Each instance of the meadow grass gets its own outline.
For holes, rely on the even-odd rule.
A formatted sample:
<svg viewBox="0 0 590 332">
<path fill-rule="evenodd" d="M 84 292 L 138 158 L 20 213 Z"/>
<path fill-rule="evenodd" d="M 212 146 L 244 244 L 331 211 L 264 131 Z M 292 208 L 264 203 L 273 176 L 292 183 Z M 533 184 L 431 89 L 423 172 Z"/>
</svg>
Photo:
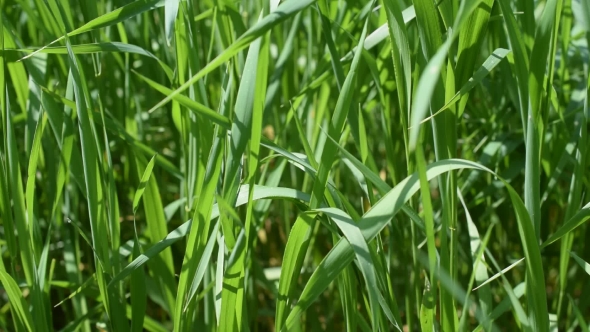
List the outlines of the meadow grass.
<svg viewBox="0 0 590 332">
<path fill-rule="evenodd" d="M 258 0 L 254 1 L 206 0 L 0 0 L 0 107 L 2 115 L 0 158 L 0 331 L 589 331 L 590 307 L 590 246 L 586 246 L 590 216 L 589 189 L 590 2 L 585 0 Z"/>
</svg>

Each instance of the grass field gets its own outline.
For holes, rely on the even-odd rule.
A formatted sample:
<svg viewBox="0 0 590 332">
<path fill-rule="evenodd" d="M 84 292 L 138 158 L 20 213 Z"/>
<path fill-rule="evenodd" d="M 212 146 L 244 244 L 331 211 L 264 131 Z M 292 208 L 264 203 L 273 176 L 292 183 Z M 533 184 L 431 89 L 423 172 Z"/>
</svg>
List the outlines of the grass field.
<svg viewBox="0 0 590 332">
<path fill-rule="evenodd" d="M 79 0 L 0 0 L 0 98 L 2 143 L 0 147 L 0 331 L 590 331 L 590 233 L 590 141 L 587 134 L 590 128 L 590 0 Z"/>
</svg>

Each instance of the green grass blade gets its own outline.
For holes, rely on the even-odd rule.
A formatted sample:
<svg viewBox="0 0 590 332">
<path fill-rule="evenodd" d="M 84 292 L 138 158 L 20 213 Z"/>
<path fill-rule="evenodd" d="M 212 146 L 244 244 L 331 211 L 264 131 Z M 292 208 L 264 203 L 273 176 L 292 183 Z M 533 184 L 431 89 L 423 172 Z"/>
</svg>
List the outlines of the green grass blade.
<svg viewBox="0 0 590 332">
<path fill-rule="evenodd" d="M 468 95 L 470 90 L 471 90 L 481 83 L 484 78 L 499 64 L 500 64 L 503 59 L 511 53 L 511 51 L 506 49 L 496 49 L 486 60 L 478 70 L 477 70 L 472 77 L 468 79 L 458 92 L 449 100 L 445 104 L 445 105 L 432 115 L 427 117 L 419 123 L 421 124 L 431 119 L 454 105 Z"/>
<path fill-rule="evenodd" d="M 165 0 L 139 0 L 116 9 L 99 17 L 93 19 L 82 26 L 68 33 L 69 36 L 73 36 L 88 32 L 93 30 L 111 26 L 150 10 L 158 8 L 164 5 Z M 48 44 L 50 45 L 60 41 L 67 37 L 63 36 Z M 28 58 L 34 55 L 37 52 L 33 52 L 22 59 Z"/>
<path fill-rule="evenodd" d="M 202 69 L 151 109 L 154 110 L 161 107 L 182 92 L 230 59 L 259 37 L 289 17 L 304 9 L 316 0 L 287 0 L 281 4 L 277 10 L 266 16 L 241 36 L 222 53 L 210 62 Z"/>
<path fill-rule="evenodd" d="M 554 233 L 546 240 L 545 240 L 541 246 L 543 248 L 562 238 L 564 236 L 568 234 L 578 227 L 586 222 L 590 217 L 590 203 L 588 203 L 580 210 L 573 216 L 568 220 Z"/>
<path fill-rule="evenodd" d="M 590 275 L 590 264 L 586 262 L 576 254 L 574 252 L 570 252 L 570 256 L 579 264 L 586 273 Z"/>
<path fill-rule="evenodd" d="M 147 299 L 145 277 L 145 272 L 141 269 L 137 269 L 132 274 L 130 280 L 131 305 L 132 309 L 131 320 L 131 331 L 135 332 L 139 331 L 139 332 L 143 331 L 144 320 L 146 315 L 147 303 Z M 136 235 L 134 239 L 133 258 L 136 259 L 141 253 L 140 249 L 141 247 Z"/>
<path fill-rule="evenodd" d="M 276 308 L 275 321 L 275 328 L 278 332 L 283 328 L 287 314 L 286 310 L 287 306 L 296 286 L 298 277 L 302 267 L 305 256 L 305 252 L 296 249 L 309 243 L 311 235 L 311 231 L 314 219 L 317 215 L 314 213 L 301 213 L 292 228 L 288 239 L 281 269 L 281 277 L 279 280 L 279 296 Z"/>
<path fill-rule="evenodd" d="M 383 296 L 379 292 L 375 272 L 368 245 L 358 227 L 350 217 L 340 210 L 332 208 L 326 208 L 315 210 L 330 217 L 337 225 L 355 251 L 355 255 L 366 283 L 366 285 L 369 295 L 371 318 L 372 325 L 374 331 L 378 330 L 378 321 L 380 314 L 379 296 Z M 399 324 L 396 328 L 400 329 Z"/>
<path fill-rule="evenodd" d="M 26 302 L 23 297 L 22 293 L 16 282 L 14 280 L 9 274 L 4 271 L 0 271 L 0 280 L 7 294 L 14 312 L 17 318 L 23 326 L 27 328 L 28 331 L 32 331 L 34 324 Z"/>
<path fill-rule="evenodd" d="M 140 184 L 135 193 L 133 201 L 133 213 L 135 214 L 137 210 L 140 201 L 142 197 L 148 182 L 151 176 L 152 172 L 155 162 L 156 156 L 155 156 L 150 159 L 150 160 L 147 165 L 140 180 Z"/>
<path fill-rule="evenodd" d="M 166 0 L 164 5 L 165 9 L 165 23 L 164 21 L 165 28 L 166 40 L 169 46 L 172 38 L 173 32 L 173 27 L 174 27 L 179 8 L 180 0 Z"/>
</svg>

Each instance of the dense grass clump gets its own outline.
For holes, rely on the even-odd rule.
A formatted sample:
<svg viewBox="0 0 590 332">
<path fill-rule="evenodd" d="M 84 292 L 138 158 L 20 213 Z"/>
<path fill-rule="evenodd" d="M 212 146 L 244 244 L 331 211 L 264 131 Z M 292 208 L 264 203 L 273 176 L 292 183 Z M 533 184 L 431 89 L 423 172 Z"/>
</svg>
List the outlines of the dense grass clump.
<svg viewBox="0 0 590 332">
<path fill-rule="evenodd" d="M 0 0 L 0 98 L 2 143 L 0 147 L 0 331 L 588 331 L 590 319 L 589 170 L 590 69 L 590 1 L 584 0 L 97 0 Z"/>
</svg>

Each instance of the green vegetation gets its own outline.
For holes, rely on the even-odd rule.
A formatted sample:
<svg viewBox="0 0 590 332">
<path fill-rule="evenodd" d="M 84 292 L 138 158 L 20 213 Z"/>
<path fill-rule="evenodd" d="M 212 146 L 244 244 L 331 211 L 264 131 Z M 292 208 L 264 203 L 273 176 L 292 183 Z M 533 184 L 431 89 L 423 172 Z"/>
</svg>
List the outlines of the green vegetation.
<svg viewBox="0 0 590 332">
<path fill-rule="evenodd" d="M 0 149 L 0 331 L 516 331 L 588 331 L 590 327 L 590 252 L 589 239 L 590 130 L 590 2 L 586 0 L 254 0 L 0 0 L 0 97 L 2 142 Z"/>
</svg>

